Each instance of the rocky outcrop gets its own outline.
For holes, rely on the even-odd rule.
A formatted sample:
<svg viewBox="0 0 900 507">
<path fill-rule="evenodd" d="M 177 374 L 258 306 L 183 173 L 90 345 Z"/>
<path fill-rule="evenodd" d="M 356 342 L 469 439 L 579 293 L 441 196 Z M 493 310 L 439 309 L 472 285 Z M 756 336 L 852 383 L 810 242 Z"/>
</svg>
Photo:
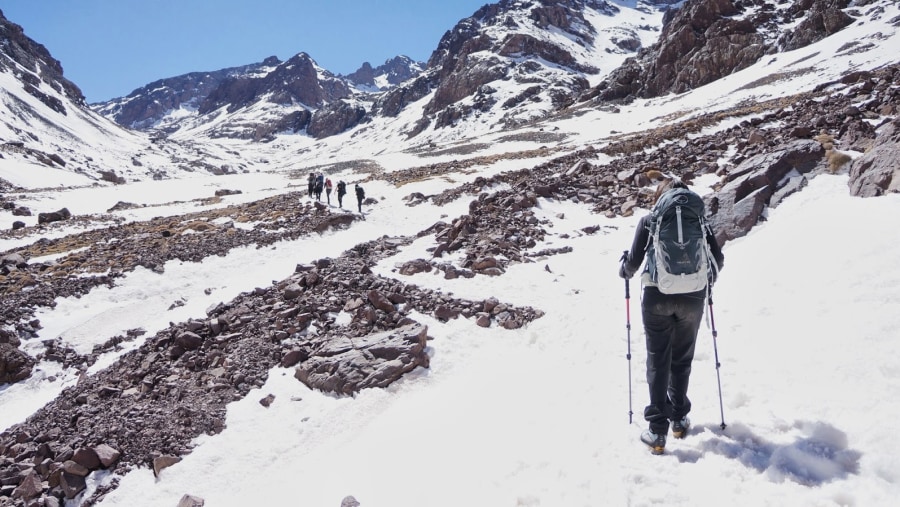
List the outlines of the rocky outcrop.
<svg viewBox="0 0 900 507">
<path fill-rule="evenodd" d="M 420 366 L 427 367 L 430 359 L 425 352 L 427 333 L 427 327 L 417 323 L 411 323 L 399 328 L 358 338 L 345 337 L 337 339 L 330 339 L 320 344 L 310 344 L 315 352 L 295 370 L 295 377 L 312 389 L 341 394 L 351 394 L 365 388 L 376 387 L 386 387 L 406 373 Z"/>
<path fill-rule="evenodd" d="M 369 62 L 364 62 L 362 66 L 356 71 L 343 77 L 358 85 L 362 85 L 375 88 L 383 88 L 377 83 L 382 81 L 392 86 L 397 85 L 410 79 L 421 73 L 424 68 L 424 64 L 415 61 L 405 56 L 398 56 L 388 60 L 384 64 L 374 68 Z"/>
<path fill-rule="evenodd" d="M 45 224 L 54 222 L 59 221 L 67 220 L 71 218 L 71 212 L 67 208 L 63 208 L 57 211 L 53 212 L 38 213 L 38 224 Z"/>
<path fill-rule="evenodd" d="M 73 83 L 63 76 L 63 70 L 59 61 L 52 57 L 45 47 L 26 36 L 21 26 L 7 20 L 1 10 L 0 13 L 0 70 L 9 72 L 18 77 L 26 91 L 40 100 L 48 107 L 62 114 L 66 114 L 66 109 L 60 100 L 39 90 L 40 84 L 44 84 L 55 90 L 76 105 L 85 106 L 85 100 L 81 90 Z"/>
<path fill-rule="evenodd" d="M 851 163 L 849 186 L 851 194 L 860 197 L 871 197 L 900 192 L 900 119 L 896 119 L 881 127 L 871 149 Z"/>
<path fill-rule="evenodd" d="M 261 77 L 249 76 L 236 76 L 225 79 L 199 104 L 198 113 L 202 115 L 225 106 L 230 113 L 260 100 L 266 96 L 270 102 L 285 105 L 297 104 L 315 108 L 320 107 L 328 102 L 348 97 L 350 93 L 349 87 L 342 81 L 326 71 L 322 71 L 306 53 L 299 53 Z"/>
<path fill-rule="evenodd" d="M 653 97 L 672 92 L 679 93 L 704 85 L 755 63 L 765 52 L 764 39 L 756 30 L 756 25 L 748 19 L 741 19 L 734 17 L 741 12 L 732 0 L 688 0 L 671 18 L 664 26 L 657 44 L 639 53 L 637 57 L 629 58 L 589 95 L 603 101 L 609 101 L 645 97 Z"/>
<path fill-rule="evenodd" d="M 30 356 L 17 348 L 18 343 L 3 342 L 0 337 L 0 385 L 19 382 L 30 377 L 36 361 Z M 0 331 L 1 335 L 5 331 Z"/>
<path fill-rule="evenodd" d="M 749 158 L 728 173 L 725 179 L 727 183 L 713 195 L 706 200 L 710 221 L 719 244 L 743 236 L 759 221 L 770 204 L 774 195 L 783 189 L 798 190 L 805 184 L 805 176 L 811 172 L 824 169 L 825 150 L 819 142 L 810 140 L 800 140 L 766 153 Z M 787 195 L 782 192 L 778 197 L 783 199 Z"/>
<path fill-rule="evenodd" d="M 850 0 L 798 0 L 789 8 L 788 15 L 794 18 L 804 18 L 793 30 L 784 34 L 779 40 L 779 44 L 785 52 L 807 46 L 841 30 L 853 22 L 853 18 L 841 10 L 849 6 Z"/>
<path fill-rule="evenodd" d="M 849 0 L 801 0 L 787 7 L 779 8 L 759 1 L 741 2 L 730 0 L 688 0 L 681 8 L 667 16 L 658 42 L 626 61 L 605 80 L 582 98 L 603 101 L 627 101 L 637 98 L 648 98 L 673 93 L 682 93 L 712 82 L 752 65 L 768 52 L 792 50 L 813 43 L 846 27 L 853 19 L 841 10 L 847 7 Z M 797 26 L 783 33 L 778 33 L 778 19 L 783 22 L 798 18 L 803 19 Z"/>
<path fill-rule="evenodd" d="M 125 97 L 92 104 L 92 108 L 99 113 L 112 119 L 120 125 L 140 130 L 154 127 L 170 113 L 182 109 L 196 110 L 207 97 L 228 79 L 236 79 L 243 76 L 253 76 L 265 69 L 274 67 L 281 63 L 277 57 L 272 56 L 259 63 L 208 72 L 196 72 L 155 81 L 133 91 Z"/>
<path fill-rule="evenodd" d="M 346 101 L 340 100 L 329 104 L 325 107 L 316 111 L 312 116 L 311 120 L 307 128 L 307 132 L 312 136 L 319 139 L 335 135 L 358 125 L 367 117 L 365 108 L 359 105 L 355 105 Z"/>
</svg>

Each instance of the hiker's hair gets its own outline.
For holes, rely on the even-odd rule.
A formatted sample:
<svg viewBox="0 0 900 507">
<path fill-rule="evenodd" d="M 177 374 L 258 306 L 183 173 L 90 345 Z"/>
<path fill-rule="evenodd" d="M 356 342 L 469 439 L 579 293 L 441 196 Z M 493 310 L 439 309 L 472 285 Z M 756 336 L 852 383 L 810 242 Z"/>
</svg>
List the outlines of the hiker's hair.
<svg viewBox="0 0 900 507">
<path fill-rule="evenodd" d="M 668 178 L 663 181 L 658 185 L 654 195 L 654 203 L 656 203 L 663 194 L 667 191 L 676 188 L 682 188 L 687 189 L 688 187 L 681 179 L 677 178 Z"/>
</svg>

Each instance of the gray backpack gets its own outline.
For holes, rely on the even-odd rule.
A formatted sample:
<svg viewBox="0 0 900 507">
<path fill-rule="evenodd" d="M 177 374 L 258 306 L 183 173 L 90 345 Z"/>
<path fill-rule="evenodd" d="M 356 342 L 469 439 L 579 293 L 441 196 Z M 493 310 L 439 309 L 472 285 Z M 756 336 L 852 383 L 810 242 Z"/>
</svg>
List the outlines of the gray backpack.
<svg viewBox="0 0 900 507">
<path fill-rule="evenodd" d="M 701 291 L 715 278 L 718 268 L 706 240 L 708 226 L 705 216 L 705 206 L 701 196 L 687 189 L 676 188 L 666 192 L 661 196 L 651 212 L 649 224 L 650 234 L 647 249 L 647 261 L 644 273 L 649 277 L 649 281 L 665 294 L 680 294 Z"/>
</svg>

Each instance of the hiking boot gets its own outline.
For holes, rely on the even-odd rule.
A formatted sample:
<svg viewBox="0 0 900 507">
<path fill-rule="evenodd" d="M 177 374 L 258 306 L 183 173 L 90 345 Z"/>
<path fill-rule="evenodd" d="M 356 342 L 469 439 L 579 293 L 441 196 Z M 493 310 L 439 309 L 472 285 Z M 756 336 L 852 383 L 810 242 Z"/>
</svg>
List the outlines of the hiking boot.
<svg viewBox="0 0 900 507">
<path fill-rule="evenodd" d="M 681 439 L 685 438 L 690 427 L 690 421 L 688 417 L 684 417 L 683 419 L 677 420 L 672 422 L 672 434 L 674 438 Z"/>
<path fill-rule="evenodd" d="M 640 438 L 642 442 L 649 446 L 652 454 L 659 455 L 663 454 L 664 452 L 666 442 L 666 438 L 665 434 L 658 435 L 648 430 L 644 430 L 642 433 Z"/>
</svg>

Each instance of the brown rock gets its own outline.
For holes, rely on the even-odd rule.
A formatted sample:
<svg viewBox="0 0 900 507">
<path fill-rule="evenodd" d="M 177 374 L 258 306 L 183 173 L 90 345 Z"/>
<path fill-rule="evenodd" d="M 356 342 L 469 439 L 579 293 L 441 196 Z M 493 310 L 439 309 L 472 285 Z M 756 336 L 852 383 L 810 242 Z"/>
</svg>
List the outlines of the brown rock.
<svg viewBox="0 0 900 507">
<path fill-rule="evenodd" d="M 154 476 L 158 477 L 162 470 L 171 466 L 181 461 L 182 459 L 181 457 L 164 455 L 154 458 L 152 463 L 153 467 Z"/>
</svg>

